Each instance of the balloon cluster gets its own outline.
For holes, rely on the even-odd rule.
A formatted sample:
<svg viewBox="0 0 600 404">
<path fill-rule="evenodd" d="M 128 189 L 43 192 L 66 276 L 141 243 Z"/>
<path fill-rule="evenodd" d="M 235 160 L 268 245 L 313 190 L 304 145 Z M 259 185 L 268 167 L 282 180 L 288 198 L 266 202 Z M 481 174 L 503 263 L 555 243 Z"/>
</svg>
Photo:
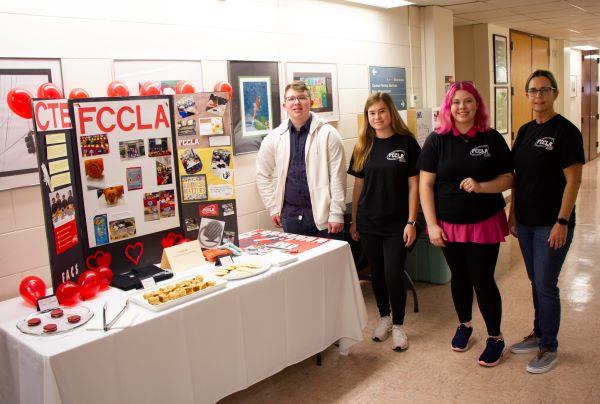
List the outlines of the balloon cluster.
<svg viewBox="0 0 600 404">
<path fill-rule="evenodd" d="M 67 281 L 58 286 L 56 291 L 56 295 L 61 305 L 71 306 L 77 304 L 79 300 L 88 300 L 94 297 L 100 291 L 108 289 L 113 277 L 113 273 L 111 268 L 101 266 L 94 269 L 87 270 L 80 274 L 76 283 L 71 281 Z"/>
<path fill-rule="evenodd" d="M 13 88 L 7 94 L 7 103 L 11 111 L 22 118 L 28 119 L 32 119 L 31 101 L 33 96 L 28 90 L 21 88 Z M 64 98 L 62 91 L 55 83 L 44 83 L 38 87 L 37 94 L 37 98 L 46 99 L 60 99 Z M 107 88 L 107 95 L 110 97 L 128 97 L 130 94 L 128 87 L 122 81 L 112 81 Z M 140 95 L 145 96 L 160 95 L 163 93 L 160 85 L 155 82 L 144 82 L 140 89 Z M 186 80 L 182 80 L 177 83 L 175 90 L 175 94 L 191 94 L 197 92 L 192 83 Z M 227 93 L 230 100 L 233 93 L 233 89 L 230 83 L 223 81 L 218 81 L 214 87 L 214 91 Z M 81 88 L 74 88 L 69 95 L 69 99 L 90 98 L 89 92 Z"/>
<path fill-rule="evenodd" d="M 110 268 L 101 266 L 91 270 L 87 270 L 80 274 L 77 283 L 71 281 L 67 281 L 58 286 L 55 293 L 60 304 L 67 306 L 72 306 L 76 304 L 81 300 L 88 300 L 94 297 L 100 291 L 108 289 L 113 278 L 113 273 Z M 20 284 L 19 289 L 20 296 L 30 305 L 35 305 L 38 299 L 46 296 L 46 286 L 43 280 L 36 276 L 28 276 L 23 279 Z"/>
</svg>

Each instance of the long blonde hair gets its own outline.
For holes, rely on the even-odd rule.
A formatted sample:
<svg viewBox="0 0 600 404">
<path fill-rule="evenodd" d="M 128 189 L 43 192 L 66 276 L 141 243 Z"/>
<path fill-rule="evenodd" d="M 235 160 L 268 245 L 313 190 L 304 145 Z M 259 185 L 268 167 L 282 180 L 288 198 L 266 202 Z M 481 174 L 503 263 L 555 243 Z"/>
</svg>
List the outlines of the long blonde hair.
<svg viewBox="0 0 600 404">
<path fill-rule="evenodd" d="M 352 169 L 355 171 L 362 171 L 370 154 L 376 133 L 373 127 L 369 124 L 368 115 L 368 109 L 374 104 L 381 101 L 384 103 L 391 115 L 391 125 L 394 132 L 403 135 L 414 136 L 402 120 L 395 106 L 391 97 L 388 93 L 377 92 L 370 95 L 367 99 L 364 108 L 363 123 L 359 130 L 358 139 L 353 152 L 353 165 Z"/>
</svg>

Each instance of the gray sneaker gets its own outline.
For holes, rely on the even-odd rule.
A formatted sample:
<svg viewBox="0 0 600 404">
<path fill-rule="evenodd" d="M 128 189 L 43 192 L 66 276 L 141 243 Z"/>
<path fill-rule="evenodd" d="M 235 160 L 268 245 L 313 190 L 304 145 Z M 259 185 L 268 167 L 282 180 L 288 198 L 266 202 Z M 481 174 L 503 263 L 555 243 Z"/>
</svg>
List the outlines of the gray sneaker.
<svg viewBox="0 0 600 404">
<path fill-rule="evenodd" d="M 527 372 L 538 374 L 544 373 L 549 371 L 556 363 L 558 359 L 558 354 L 556 351 L 552 352 L 547 350 L 541 347 L 538 353 L 528 364 L 526 368 Z"/>
<path fill-rule="evenodd" d="M 517 354 L 533 352 L 540 350 L 538 344 L 540 339 L 536 336 L 534 331 L 532 331 L 531 334 L 526 337 L 520 342 L 512 345 L 510 350 L 513 354 Z"/>
</svg>

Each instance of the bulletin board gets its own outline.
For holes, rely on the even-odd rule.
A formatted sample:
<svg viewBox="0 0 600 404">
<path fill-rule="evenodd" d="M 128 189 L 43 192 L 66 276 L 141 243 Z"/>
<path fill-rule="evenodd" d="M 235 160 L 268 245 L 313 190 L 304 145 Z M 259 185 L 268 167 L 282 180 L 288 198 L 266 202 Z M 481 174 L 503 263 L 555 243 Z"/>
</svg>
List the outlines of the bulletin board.
<svg viewBox="0 0 600 404">
<path fill-rule="evenodd" d="M 174 100 L 177 149 L 177 160 L 185 237 L 191 239 L 198 239 L 202 248 L 213 248 L 223 243 L 230 242 L 238 243 L 237 210 L 235 198 L 234 165 L 232 142 L 231 105 L 226 92 L 203 92 L 204 93 L 174 95 Z"/>
<path fill-rule="evenodd" d="M 73 190 L 78 194 L 83 249 L 86 260 L 97 260 L 109 255 L 113 272 L 120 273 L 132 268 L 152 265 L 160 261 L 165 238 L 171 233 L 181 234 L 180 196 L 176 182 L 178 167 L 176 163 L 175 131 L 171 96 L 152 96 L 151 97 L 95 98 L 69 101 L 69 110 L 73 126 L 72 145 L 76 183 Z"/>
</svg>

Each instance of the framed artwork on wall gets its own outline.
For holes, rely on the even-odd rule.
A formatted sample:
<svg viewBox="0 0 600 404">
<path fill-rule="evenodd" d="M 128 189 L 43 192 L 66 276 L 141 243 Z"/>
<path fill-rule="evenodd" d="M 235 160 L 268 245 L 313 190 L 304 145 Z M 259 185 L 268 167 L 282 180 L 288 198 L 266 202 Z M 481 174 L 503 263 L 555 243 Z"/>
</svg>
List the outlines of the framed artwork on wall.
<svg viewBox="0 0 600 404">
<path fill-rule="evenodd" d="M 508 93 L 508 87 L 495 87 L 495 128 L 499 133 L 504 135 L 508 134 Z"/>
<path fill-rule="evenodd" d="M 279 81 L 279 67 L 277 62 L 230 61 L 228 65 L 230 83 L 234 89 L 231 101 L 231 112 L 233 131 L 233 147 L 234 155 L 253 153 L 258 152 L 263 139 L 271 130 L 279 125 L 281 121 L 280 82 Z"/>
<path fill-rule="evenodd" d="M 337 69 L 335 64 L 305 63 L 286 63 L 286 82 L 284 85 L 289 83 L 294 80 L 304 81 L 307 85 L 311 94 L 311 111 L 317 114 L 327 121 L 339 121 L 339 115 L 338 91 L 337 78 Z"/>
<path fill-rule="evenodd" d="M 33 125 L 31 119 L 22 118 L 11 111 L 6 101 L 8 92 L 14 88 L 21 88 L 30 92 L 33 97 L 37 97 L 37 89 L 42 83 L 52 82 L 62 89 L 60 61 L 49 59 L 5 59 L 0 62 L 0 113 L 0 190 L 29 186 L 39 184 L 38 167 Z"/>
<path fill-rule="evenodd" d="M 494 63 L 494 84 L 508 84 L 508 62 L 507 43 L 507 39 L 505 36 L 494 34 L 493 37 Z"/>
</svg>

